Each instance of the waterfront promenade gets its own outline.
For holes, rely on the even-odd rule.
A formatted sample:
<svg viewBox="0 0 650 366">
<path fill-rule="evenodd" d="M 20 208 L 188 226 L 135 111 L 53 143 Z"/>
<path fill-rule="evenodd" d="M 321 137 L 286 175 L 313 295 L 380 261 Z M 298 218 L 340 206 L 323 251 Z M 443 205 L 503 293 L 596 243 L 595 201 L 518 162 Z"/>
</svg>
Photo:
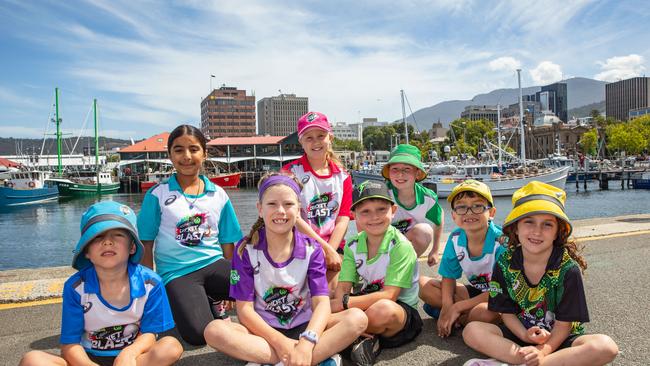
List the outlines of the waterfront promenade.
<svg viewBox="0 0 650 366">
<path fill-rule="evenodd" d="M 650 357 L 650 340 L 647 335 L 650 328 L 650 319 L 647 305 L 650 294 L 646 292 L 648 277 L 647 261 L 650 256 L 650 215 L 633 215 L 610 218 L 603 218 L 574 221 L 574 234 L 586 246 L 585 255 L 589 266 L 584 277 L 591 322 L 587 324 L 587 332 L 592 333 L 607 333 L 618 343 L 621 353 L 613 365 L 646 365 Z M 5 271 L 0 273 L 0 365 L 16 365 L 23 353 L 35 349 L 57 352 L 61 307 L 59 297 L 62 283 L 74 270 L 66 267 Z M 379 365 L 405 364 L 414 365 L 461 365 L 467 359 L 480 356 L 465 346 L 458 331 L 444 341 L 435 335 L 435 321 L 422 312 L 425 327 L 416 341 L 402 348 L 383 351 L 379 358 Z M 240 365 L 244 363 L 233 360 L 206 347 L 193 347 L 185 345 L 186 351 L 178 365 Z M 437 271 L 437 267 L 430 268 L 420 260 L 421 273 L 429 275 Z"/>
</svg>

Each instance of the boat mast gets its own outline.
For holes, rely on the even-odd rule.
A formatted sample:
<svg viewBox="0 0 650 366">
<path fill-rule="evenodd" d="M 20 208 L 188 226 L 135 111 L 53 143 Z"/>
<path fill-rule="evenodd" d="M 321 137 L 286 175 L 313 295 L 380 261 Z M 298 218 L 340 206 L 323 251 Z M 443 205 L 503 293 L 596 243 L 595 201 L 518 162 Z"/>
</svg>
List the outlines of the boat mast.
<svg viewBox="0 0 650 366">
<path fill-rule="evenodd" d="M 518 78 L 519 98 L 519 105 L 520 127 L 520 155 L 522 162 L 525 167 L 526 164 L 525 142 L 524 131 L 524 125 L 523 104 L 523 100 L 521 84 L 521 69 L 517 69 Z"/>
<path fill-rule="evenodd" d="M 500 104 L 497 103 L 497 136 L 498 142 L 497 140 L 498 152 L 498 164 L 499 170 L 501 169 L 502 165 L 502 159 L 501 140 L 500 121 L 501 117 L 500 110 Z"/>
<path fill-rule="evenodd" d="M 99 167 L 98 148 L 98 136 L 97 113 L 97 99 L 93 99 L 93 104 L 94 124 L 94 128 L 95 150 L 95 160 L 97 191 L 98 194 L 101 194 L 100 171 Z"/>
<path fill-rule="evenodd" d="M 57 151 L 58 173 L 59 176 L 62 176 L 63 171 L 62 164 L 62 146 L 61 141 L 62 137 L 60 129 L 60 124 L 61 120 L 59 116 L 59 107 L 58 102 L 59 92 L 58 87 L 55 90 L 55 109 L 56 127 Z"/>
<path fill-rule="evenodd" d="M 401 96 L 402 113 L 403 117 L 403 124 L 404 122 L 406 144 L 409 144 L 408 129 L 408 127 L 405 116 L 405 112 L 404 93 L 404 89 L 400 90 Z"/>
</svg>

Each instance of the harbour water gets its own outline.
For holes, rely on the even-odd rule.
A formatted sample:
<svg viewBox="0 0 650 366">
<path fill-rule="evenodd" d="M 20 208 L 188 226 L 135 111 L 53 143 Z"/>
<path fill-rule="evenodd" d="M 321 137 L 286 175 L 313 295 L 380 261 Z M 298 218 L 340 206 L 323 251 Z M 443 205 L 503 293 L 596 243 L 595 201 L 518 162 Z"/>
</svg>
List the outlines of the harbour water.
<svg viewBox="0 0 650 366">
<path fill-rule="evenodd" d="M 79 237 L 79 219 L 84 210 L 99 198 L 93 197 L 61 200 L 43 204 L 22 206 L 8 209 L 0 209 L 0 270 L 23 268 L 33 268 L 69 265 L 74 247 Z M 589 184 L 587 192 L 581 188 L 577 193 L 574 185 L 567 185 L 567 214 L 572 219 L 580 219 L 615 216 L 650 212 L 647 202 L 650 202 L 650 190 L 621 190 L 619 184 L 610 184 L 610 191 L 599 191 L 597 181 Z M 247 233 L 257 216 L 255 205 L 257 198 L 256 190 L 227 190 L 237 214 L 243 232 Z M 116 194 L 102 197 L 100 199 L 111 199 L 127 204 L 138 212 L 144 195 L 142 194 Z M 511 207 L 510 198 L 500 197 L 494 199 L 497 210 L 495 222 L 502 223 Z M 441 201 L 445 214 L 445 232 L 451 231 L 455 227 L 451 219 L 450 208 L 445 199 Z M 356 231 L 353 223 L 349 230 L 350 235 Z"/>
</svg>

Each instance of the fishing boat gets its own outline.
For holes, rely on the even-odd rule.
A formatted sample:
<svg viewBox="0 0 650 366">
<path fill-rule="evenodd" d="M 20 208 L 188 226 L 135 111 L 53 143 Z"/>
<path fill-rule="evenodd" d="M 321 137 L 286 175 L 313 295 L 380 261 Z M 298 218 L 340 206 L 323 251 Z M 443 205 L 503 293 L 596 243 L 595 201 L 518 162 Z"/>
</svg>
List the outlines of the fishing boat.
<svg viewBox="0 0 650 366">
<path fill-rule="evenodd" d="M 563 189 L 565 185 L 568 173 L 570 169 L 568 166 L 556 168 L 531 167 L 511 169 L 507 169 L 504 174 L 499 173 L 498 164 L 477 164 L 475 165 L 441 165 L 432 167 L 424 184 L 429 186 L 434 185 L 437 195 L 442 198 L 448 197 L 454 187 L 466 179 L 474 179 L 483 182 L 489 187 L 493 196 L 510 196 L 517 190 L 533 180 L 540 181 Z"/>
<path fill-rule="evenodd" d="M 97 111 L 97 100 L 93 99 L 94 130 L 95 152 L 95 170 L 80 171 L 70 175 L 69 173 L 67 177 L 63 175 L 63 171 L 61 163 L 61 139 L 59 111 L 58 101 L 60 96 L 56 87 L 55 92 L 56 120 L 57 128 L 57 153 L 59 158 L 58 175 L 48 180 L 59 186 L 59 194 L 62 196 L 75 196 L 96 195 L 117 193 L 120 187 L 120 183 L 115 181 L 110 173 L 101 171 L 99 160 L 99 155 Z"/>
<path fill-rule="evenodd" d="M 169 179 L 169 178 L 173 172 L 151 172 L 145 174 L 145 180 L 140 183 L 141 192 L 146 192 L 155 185 L 165 181 Z"/>
<path fill-rule="evenodd" d="M 3 182 L 0 186 L 0 207 L 22 205 L 54 200 L 58 198 L 59 194 L 57 186 L 47 181 L 50 173 L 41 171 L 11 171 L 8 179 Z"/>
<path fill-rule="evenodd" d="M 209 180 L 214 183 L 223 188 L 229 189 L 233 189 L 238 188 L 240 181 L 241 176 L 241 172 L 235 172 L 231 173 L 221 173 L 208 175 Z"/>
</svg>

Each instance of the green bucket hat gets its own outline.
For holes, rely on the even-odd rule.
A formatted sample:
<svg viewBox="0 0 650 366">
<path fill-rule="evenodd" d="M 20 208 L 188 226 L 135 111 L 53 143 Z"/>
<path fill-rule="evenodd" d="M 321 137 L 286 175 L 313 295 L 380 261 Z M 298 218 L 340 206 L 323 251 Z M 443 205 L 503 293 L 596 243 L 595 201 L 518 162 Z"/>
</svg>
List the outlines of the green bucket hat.
<svg viewBox="0 0 650 366">
<path fill-rule="evenodd" d="M 415 146 L 408 144 L 400 144 L 391 151 L 389 160 L 382 170 L 382 176 L 386 179 L 390 179 L 389 174 L 390 165 L 393 164 L 399 163 L 411 165 L 415 167 L 419 170 L 416 180 L 418 183 L 427 177 L 427 173 L 422 164 L 422 160 L 420 150 Z"/>
</svg>

